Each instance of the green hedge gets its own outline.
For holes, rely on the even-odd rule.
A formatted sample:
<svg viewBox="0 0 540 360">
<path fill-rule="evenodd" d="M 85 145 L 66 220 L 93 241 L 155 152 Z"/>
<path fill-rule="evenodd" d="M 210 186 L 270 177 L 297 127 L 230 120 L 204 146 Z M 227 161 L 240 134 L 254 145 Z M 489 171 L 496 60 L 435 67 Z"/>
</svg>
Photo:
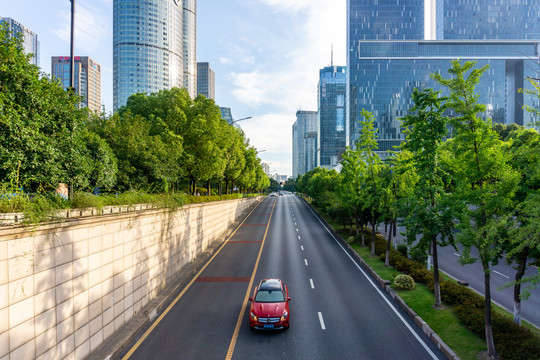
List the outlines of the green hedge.
<svg viewBox="0 0 540 360">
<path fill-rule="evenodd" d="M 504 360 L 540 359 L 540 338 L 525 327 L 520 327 L 510 319 L 492 310 L 492 323 L 495 346 L 498 353 Z M 452 306 L 459 318 L 466 326 L 470 330 L 483 339 L 485 339 L 484 315 L 485 315 L 484 297 L 468 288 L 451 281 L 441 281 L 440 286 L 442 301 Z M 409 275 L 417 282 L 426 285 L 433 291 L 433 273 L 424 266 L 403 256 L 396 250 L 391 247 L 390 256 L 390 263 L 396 270 Z M 386 249 L 386 240 L 376 237 L 375 246 L 376 253 L 384 261 Z"/>
</svg>

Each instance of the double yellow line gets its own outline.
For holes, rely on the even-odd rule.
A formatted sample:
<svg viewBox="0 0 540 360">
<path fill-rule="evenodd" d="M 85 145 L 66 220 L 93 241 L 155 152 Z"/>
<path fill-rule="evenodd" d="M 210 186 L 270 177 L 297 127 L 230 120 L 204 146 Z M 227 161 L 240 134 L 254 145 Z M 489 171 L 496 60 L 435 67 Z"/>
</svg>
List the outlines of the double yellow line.
<svg viewBox="0 0 540 360">
<path fill-rule="evenodd" d="M 121 360 L 128 360 L 142 343 L 174 306 L 192 285 L 206 268 L 214 259 L 249 217 L 259 206 L 259 203 L 238 226 L 234 231 L 220 247 L 216 252 L 193 278 L 173 301 L 149 328 L 126 354 Z M 252 273 L 251 277 L 244 301 L 229 348 L 226 359 L 231 359 L 238 336 L 239 330 L 241 323 L 242 317 L 245 311 L 249 297 L 250 292 L 262 252 L 275 205 L 275 199 L 266 228 L 264 236 L 254 269 Z"/>
</svg>

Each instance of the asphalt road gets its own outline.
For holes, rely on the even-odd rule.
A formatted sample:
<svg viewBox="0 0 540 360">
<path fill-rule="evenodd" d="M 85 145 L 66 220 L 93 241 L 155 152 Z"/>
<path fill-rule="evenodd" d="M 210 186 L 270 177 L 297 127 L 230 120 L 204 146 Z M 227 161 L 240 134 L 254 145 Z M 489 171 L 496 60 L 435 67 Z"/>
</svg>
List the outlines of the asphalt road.
<svg viewBox="0 0 540 360">
<path fill-rule="evenodd" d="M 459 246 L 457 252 L 451 245 L 443 248 L 438 247 L 439 261 L 439 266 L 441 270 L 454 278 L 468 282 L 470 287 L 481 294 L 484 294 L 484 278 L 482 264 L 478 261 L 473 264 L 461 265 L 458 261 L 462 249 Z M 498 265 L 492 267 L 491 278 L 491 291 L 492 301 L 512 313 L 514 308 L 513 293 L 513 287 L 497 290 L 515 279 L 515 270 L 502 259 Z M 536 288 L 531 291 L 531 297 L 527 300 L 522 301 L 521 310 L 521 318 L 540 328 L 540 313 L 538 310 L 540 307 L 540 288 Z M 405 238 L 400 232 L 405 232 L 405 228 L 399 227 L 397 229 L 396 243 L 405 243 Z M 529 265 L 524 276 L 531 276 L 538 273 L 538 268 Z M 384 224 L 377 229 L 386 237 Z M 478 253 L 476 249 L 472 248 L 471 253 L 476 258 Z"/>
<path fill-rule="evenodd" d="M 373 282 L 332 236 L 302 200 L 293 195 L 264 199 L 219 251 L 166 315 L 133 346 L 126 350 L 125 359 L 356 359 L 445 359 L 444 355 L 438 351 L 414 323 Z M 250 329 L 247 314 L 249 307 L 248 299 L 259 279 L 279 277 L 288 285 L 292 300 L 290 304 L 290 329 L 282 331 L 255 331 Z"/>
</svg>

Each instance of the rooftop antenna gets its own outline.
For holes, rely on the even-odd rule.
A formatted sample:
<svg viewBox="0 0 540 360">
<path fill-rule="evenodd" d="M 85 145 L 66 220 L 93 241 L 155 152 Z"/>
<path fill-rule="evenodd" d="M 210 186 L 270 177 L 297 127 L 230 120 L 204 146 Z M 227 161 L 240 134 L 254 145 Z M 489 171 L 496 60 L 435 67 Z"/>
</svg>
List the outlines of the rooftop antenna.
<svg viewBox="0 0 540 360">
<path fill-rule="evenodd" d="M 333 67 L 333 42 L 331 45 L 331 67 Z"/>
</svg>

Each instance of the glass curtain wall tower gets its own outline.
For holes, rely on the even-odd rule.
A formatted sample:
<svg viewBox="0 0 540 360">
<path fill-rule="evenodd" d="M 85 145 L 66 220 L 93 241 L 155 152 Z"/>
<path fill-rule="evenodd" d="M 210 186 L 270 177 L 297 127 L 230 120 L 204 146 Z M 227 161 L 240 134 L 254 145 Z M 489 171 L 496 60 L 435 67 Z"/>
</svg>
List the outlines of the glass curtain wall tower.
<svg viewBox="0 0 540 360">
<path fill-rule="evenodd" d="M 40 65 L 39 58 L 39 43 L 37 34 L 32 31 L 13 19 L 8 17 L 0 17 L 0 24 L 5 23 L 7 24 L 7 28 L 11 35 L 21 36 L 22 41 L 21 45 L 25 54 L 34 54 L 30 62 L 38 67 Z"/>
<path fill-rule="evenodd" d="M 317 111 L 307 111 L 299 110 L 296 114 L 297 119 L 293 126 L 293 179 L 315 168 L 317 164 L 318 122 L 318 116 Z"/>
<path fill-rule="evenodd" d="M 153 93 L 163 89 L 183 86 L 183 54 L 184 50 L 183 33 L 183 5 L 181 0 L 148 0 L 144 1 L 122 0 L 114 0 L 113 7 L 113 105 L 115 110 L 126 104 L 128 97 L 135 93 Z"/>
<path fill-rule="evenodd" d="M 197 71 L 196 48 L 196 10 L 197 0 L 183 0 L 183 78 L 183 85 L 188 91 L 192 99 L 195 98 L 197 94 Z"/>
<path fill-rule="evenodd" d="M 319 133 L 317 151 L 317 165 L 321 167 L 331 168 L 337 165 L 341 155 L 345 150 L 346 143 L 345 110 L 346 80 L 346 66 L 331 66 L 320 69 L 320 74 L 318 88 L 318 99 Z"/>
<path fill-rule="evenodd" d="M 411 93 L 415 89 L 432 88 L 443 91 L 443 95 L 449 94 L 430 78 L 431 73 L 438 72 L 446 76 L 452 59 L 471 60 L 477 61 L 477 68 L 489 63 L 490 68 L 484 73 L 476 90 L 487 109 L 482 117 L 491 118 L 493 122 L 512 123 L 527 126 L 536 121 L 535 116 L 523 110 L 523 104 L 538 108 L 538 100 L 519 92 L 520 88 L 531 89 L 526 77 L 538 78 L 539 40 L 533 40 L 537 35 L 540 2 L 525 0 L 502 1 L 498 0 L 438 0 L 431 2 L 437 6 L 428 17 L 436 19 L 435 32 L 438 40 L 423 40 L 422 32 L 404 34 L 404 39 L 391 36 L 375 37 L 367 30 L 363 20 L 358 14 L 366 13 L 376 16 L 376 5 L 367 5 L 365 0 L 348 0 L 347 31 L 347 124 L 349 145 L 354 147 L 361 130 L 359 123 L 361 109 L 373 112 L 379 150 L 382 156 L 406 139 L 399 119 L 407 114 L 412 105 Z M 418 20 L 418 16 L 424 17 L 423 0 L 395 0 L 396 5 L 405 3 L 418 7 L 415 15 L 411 12 L 401 20 L 393 23 L 385 22 L 383 18 L 373 18 L 374 23 L 384 23 L 386 34 L 401 33 L 410 28 Z"/>
</svg>

